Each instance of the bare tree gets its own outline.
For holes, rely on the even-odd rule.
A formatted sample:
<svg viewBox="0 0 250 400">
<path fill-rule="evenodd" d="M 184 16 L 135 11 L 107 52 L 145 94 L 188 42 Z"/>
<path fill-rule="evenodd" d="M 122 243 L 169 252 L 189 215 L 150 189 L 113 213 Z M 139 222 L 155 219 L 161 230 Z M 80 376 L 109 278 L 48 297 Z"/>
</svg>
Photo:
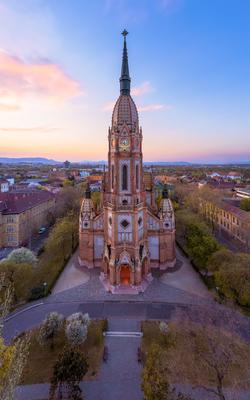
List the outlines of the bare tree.
<svg viewBox="0 0 250 400">
<path fill-rule="evenodd" d="M 189 314 L 178 313 L 175 317 L 173 331 L 176 336 L 176 340 L 182 343 L 178 348 L 178 353 L 179 359 L 186 360 L 180 365 L 175 362 L 175 367 L 180 368 L 179 372 L 182 372 L 182 378 L 190 374 L 194 387 L 199 387 L 215 395 L 221 400 L 226 400 L 225 387 L 229 385 L 233 391 L 248 386 L 250 382 L 249 361 L 250 351 L 250 347 L 239 334 L 242 322 L 242 318 L 232 311 L 218 308 L 213 306 L 207 306 Z"/>
</svg>

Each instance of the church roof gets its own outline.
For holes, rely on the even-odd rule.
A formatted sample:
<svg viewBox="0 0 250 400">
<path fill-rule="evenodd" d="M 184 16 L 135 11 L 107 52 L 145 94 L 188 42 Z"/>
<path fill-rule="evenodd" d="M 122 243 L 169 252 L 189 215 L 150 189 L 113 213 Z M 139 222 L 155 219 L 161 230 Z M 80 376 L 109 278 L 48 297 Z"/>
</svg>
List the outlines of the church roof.
<svg viewBox="0 0 250 400">
<path fill-rule="evenodd" d="M 139 124 L 138 113 L 136 106 L 131 96 L 129 95 L 123 95 L 121 94 L 116 102 L 113 112 L 112 119 L 112 125 L 114 126 L 118 125 L 122 125 L 125 123 L 132 126 L 137 125 Z"/>
<path fill-rule="evenodd" d="M 128 33 L 125 29 L 122 33 L 124 37 L 124 42 L 122 62 L 120 81 L 120 95 L 116 103 L 113 111 L 112 120 L 112 125 L 114 126 L 126 124 L 130 125 L 133 127 L 139 125 L 138 116 L 138 112 L 135 104 L 130 94 L 130 82 L 128 58 L 126 39 Z"/>
</svg>

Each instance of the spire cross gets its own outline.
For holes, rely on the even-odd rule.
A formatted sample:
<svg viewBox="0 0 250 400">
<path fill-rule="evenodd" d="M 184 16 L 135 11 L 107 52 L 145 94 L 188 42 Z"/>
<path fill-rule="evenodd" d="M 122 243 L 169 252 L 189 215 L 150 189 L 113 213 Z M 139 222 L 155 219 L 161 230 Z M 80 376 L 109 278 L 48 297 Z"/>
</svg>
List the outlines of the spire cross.
<svg viewBox="0 0 250 400">
<path fill-rule="evenodd" d="M 122 33 L 123 37 L 124 35 L 124 39 L 125 41 L 127 34 L 128 36 L 128 32 L 125 28 Z"/>
</svg>

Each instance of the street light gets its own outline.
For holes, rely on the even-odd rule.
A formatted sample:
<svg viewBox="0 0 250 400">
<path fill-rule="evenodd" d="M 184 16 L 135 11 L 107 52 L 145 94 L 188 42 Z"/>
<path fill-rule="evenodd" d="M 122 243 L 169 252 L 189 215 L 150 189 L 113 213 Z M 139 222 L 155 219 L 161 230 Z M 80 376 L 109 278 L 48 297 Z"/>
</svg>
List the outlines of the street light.
<svg viewBox="0 0 250 400">
<path fill-rule="evenodd" d="M 46 283 L 48 282 L 44 282 L 43 284 L 44 288 L 44 296 L 46 296 L 46 289 L 48 284 Z"/>
</svg>

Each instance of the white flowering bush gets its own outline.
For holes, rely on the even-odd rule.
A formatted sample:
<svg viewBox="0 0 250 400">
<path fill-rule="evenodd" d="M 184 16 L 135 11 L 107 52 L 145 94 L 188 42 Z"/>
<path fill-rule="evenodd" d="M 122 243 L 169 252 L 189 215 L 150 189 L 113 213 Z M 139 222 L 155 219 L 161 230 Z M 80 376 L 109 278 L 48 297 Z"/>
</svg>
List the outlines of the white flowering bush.
<svg viewBox="0 0 250 400">
<path fill-rule="evenodd" d="M 159 325 L 160 332 L 164 335 L 167 335 L 169 331 L 168 324 L 166 322 L 162 321 L 161 321 Z"/>
<path fill-rule="evenodd" d="M 71 315 L 67 318 L 66 325 L 66 329 L 65 333 L 67 338 L 68 338 L 69 343 L 73 346 L 77 346 L 81 344 L 86 340 L 88 332 L 88 328 L 90 323 L 90 319 L 89 314 L 85 313 L 86 314 L 79 312 Z"/>
<path fill-rule="evenodd" d="M 63 325 L 64 319 L 63 315 L 56 312 L 52 312 L 47 315 L 45 319 L 42 323 L 40 327 L 38 338 L 39 342 L 44 345 L 50 343 L 51 347 L 52 349 L 54 345 L 54 340 L 55 336 L 59 333 Z"/>
<path fill-rule="evenodd" d="M 82 321 L 78 319 L 74 319 L 66 324 L 66 335 L 69 342 L 72 346 L 78 346 L 82 344 L 86 340 L 88 331 L 87 325 L 84 325 Z"/>
<path fill-rule="evenodd" d="M 8 255 L 7 260 L 17 264 L 29 264 L 33 266 L 34 266 L 37 264 L 38 260 L 35 254 L 30 250 L 24 247 L 22 247 L 14 250 Z"/>
<path fill-rule="evenodd" d="M 90 323 L 90 318 L 88 313 L 82 314 L 84 313 L 78 312 L 71 315 L 67 318 L 67 323 L 69 323 L 73 321 L 78 320 L 82 322 L 82 324 L 87 326 L 88 327 Z"/>
</svg>

